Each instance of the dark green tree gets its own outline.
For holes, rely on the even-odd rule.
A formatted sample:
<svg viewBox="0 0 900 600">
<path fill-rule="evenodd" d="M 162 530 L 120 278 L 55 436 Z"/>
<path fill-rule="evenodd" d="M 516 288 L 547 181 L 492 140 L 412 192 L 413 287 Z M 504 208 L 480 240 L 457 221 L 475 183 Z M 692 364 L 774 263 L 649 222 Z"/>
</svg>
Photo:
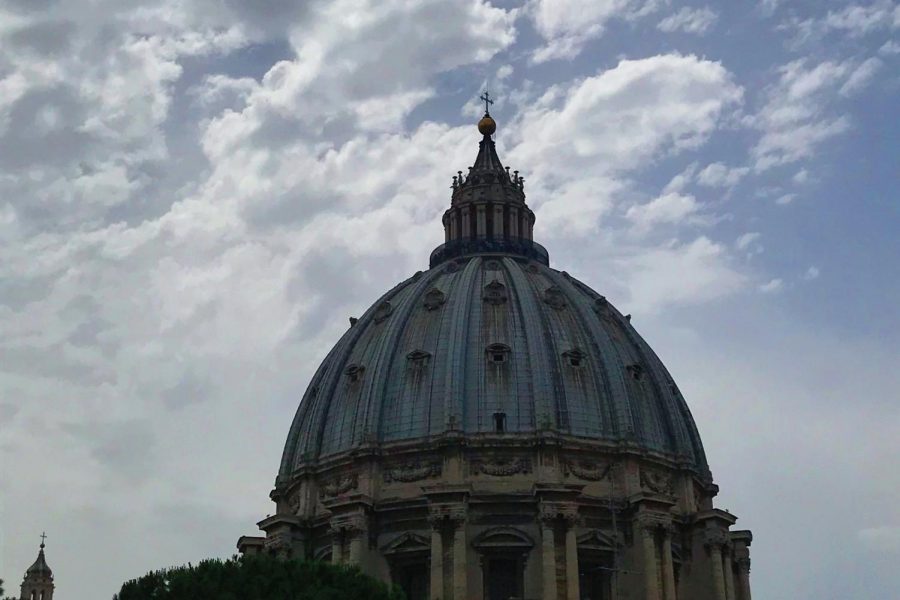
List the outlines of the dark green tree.
<svg viewBox="0 0 900 600">
<path fill-rule="evenodd" d="M 364 574 L 356 568 L 328 563 L 277 559 L 265 556 L 252 556 L 224 560 L 215 559 L 205 560 L 196 565 L 188 565 L 151 572 L 137 579 L 126 582 L 112 600 L 360 600 L 403 600 L 402 592 Z"/>
</svg>

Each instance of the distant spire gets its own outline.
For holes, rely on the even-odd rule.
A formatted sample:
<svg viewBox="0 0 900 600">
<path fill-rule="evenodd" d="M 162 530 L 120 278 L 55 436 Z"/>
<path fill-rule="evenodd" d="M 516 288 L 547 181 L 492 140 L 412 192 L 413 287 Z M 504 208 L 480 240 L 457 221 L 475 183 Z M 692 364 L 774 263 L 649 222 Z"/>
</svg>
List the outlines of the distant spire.
<svg viewBox="0 0 900 600">
<path fill-rule="evenodd" d="M 52 600 L 54 588 L 53 575 L 51 569 L 47 563 L 44 550 L 45 548 L 46 534 L 42 532 L 38 555 L 35 561 L 26 571 L 21 588 L 21 598 L 41 598 L 44 600 Z"/>
</svg>

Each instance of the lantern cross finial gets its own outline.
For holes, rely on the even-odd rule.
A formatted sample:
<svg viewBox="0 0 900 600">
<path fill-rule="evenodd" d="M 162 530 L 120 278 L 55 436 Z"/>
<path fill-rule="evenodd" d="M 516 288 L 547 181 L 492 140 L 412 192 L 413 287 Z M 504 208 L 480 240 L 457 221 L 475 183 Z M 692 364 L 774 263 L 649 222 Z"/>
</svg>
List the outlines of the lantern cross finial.
<svg viewBox="0 0 900 600">
<path fill-rule="evenodd" d="M 487 90 L 479 97 L 485 104 L 485 115 L 489 114 L 489 105 L 493 105 L 494 101 L 490 99 L 489 93 Z"/>
<path fill-rule="evenodd" d="M 41 542 L 41 547 L 42 549 L 45 545 L 45 540 L 47 536 L 46 536 L 45 532 L 42 532 L 41 536 L 40 536 L 42 541 Z"/>
</svg>

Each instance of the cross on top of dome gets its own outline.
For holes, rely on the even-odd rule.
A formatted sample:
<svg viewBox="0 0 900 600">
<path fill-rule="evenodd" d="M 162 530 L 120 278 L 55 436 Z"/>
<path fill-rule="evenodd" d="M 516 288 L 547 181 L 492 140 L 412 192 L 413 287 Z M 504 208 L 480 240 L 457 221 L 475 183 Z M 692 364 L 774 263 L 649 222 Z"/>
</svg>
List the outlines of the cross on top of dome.
<svg viewBox="0 0 900 600">
<path fill-rule="evenodd" d="M 485 91 L 480 97 L 481 100 L 485 102 L 485 115 L 489 115 L 489 105 L 493 105 L 494 101 L 490 99 L 489 93 L 486 89 Z"/>
</svg>

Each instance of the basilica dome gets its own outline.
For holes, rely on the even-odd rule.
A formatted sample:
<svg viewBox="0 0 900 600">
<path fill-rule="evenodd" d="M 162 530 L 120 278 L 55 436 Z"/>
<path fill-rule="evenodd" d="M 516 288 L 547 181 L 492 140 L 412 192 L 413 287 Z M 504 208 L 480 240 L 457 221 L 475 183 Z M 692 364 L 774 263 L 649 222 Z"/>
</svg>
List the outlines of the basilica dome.
<svg viewBox="0 0 900 600">
<path fill-rule="evenodd" d="M 525 179 L 501 163 L 492 136 L 496 130 L 485 92 L 485 114 L 478 127 L 482 136 L 474 165 L 452 177 L 450 205 L 442 216 L 445 241 L 430 254 L 429 266 L 389 290 L 348 327 L 313 375 L 291 424 L 271 498 L 276 512 L 257 523 L 266 536 L 243 536 L 238 543 L 239 551 L 351 564 L 402 589 L 409 600 L 612 600 L 619 597 L 646 600 L 749 600 L 749 532 L 730 529 L 737 517 L 712 505 L 717 492 L 693 418 L 669 372 L 632 325 L 606 298 L 564 271 L 551 268 L 547 250 L 533 240 L 535 216 L 525 201 Z"/>
<path fill-rule="evenodd" d="M 707 471 L 703 448 L 689 409 L 665 367 L 625 317 L 602 296 L 566 273 L 554 270 L 537 258 L 497 253 L 478 253 L 449 258 L 425 272 L 419 272 L 386 293 L 348 329 L 314 375 L 291 428 L 280 473 L 286 477 L 304 461 L 326 458 L 364 445 L 421 441 L 454 431 L 469 435 L 504 433 L 531 436 L 543 430 L 635 447 L 669 456 L 701 474 Z"/>
</svg>

